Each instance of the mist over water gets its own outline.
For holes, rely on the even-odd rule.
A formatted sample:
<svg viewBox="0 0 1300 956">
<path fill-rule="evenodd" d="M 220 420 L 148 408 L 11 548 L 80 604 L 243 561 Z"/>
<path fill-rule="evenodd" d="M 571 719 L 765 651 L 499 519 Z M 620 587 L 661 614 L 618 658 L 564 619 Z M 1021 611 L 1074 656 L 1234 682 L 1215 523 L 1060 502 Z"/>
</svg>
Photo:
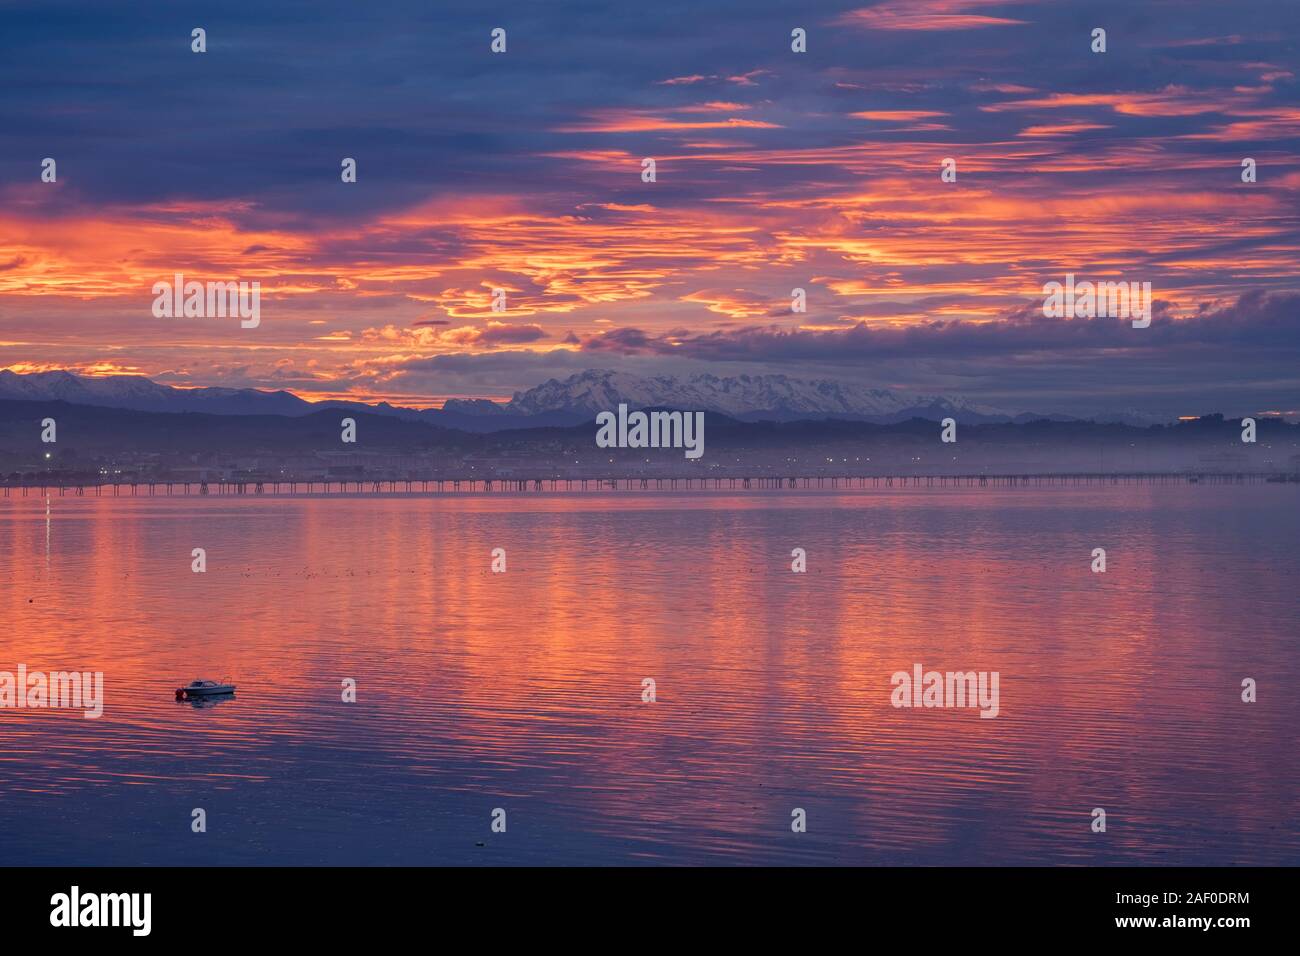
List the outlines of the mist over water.
<svg viewBox="0 0 1300 956">
<path fill-rule="evenodd" d="M 1297 796 L 1300 486 L 1173 486 L 885 489 L 841 495 L 801 492 L 616 493 L 298 498 L 50 498 L 0 501 L 0 669 L 104 671 L 105 711 L 98 721 L 61 710 L 0 710 L 0 864 L 949 863 L 1300 864 Z M 893 709 L 889 675 L 919 663 L 927 669 L 1000 672 L 1000 715 L 986 721 L 973 709 Z M 197 677 L 235 680 L 238 697 L 204 707 L 173 701 L 173 689 Z M 1259 681 L 1258 703 L 1241 702 L 1242 678 Z M 808 833 L 791 833 L 792 808 L 807 809 Z M 808 573 L 791 573 L 791 549 L 807 550 Z M 494 807 L 507 809 L 508 832 L 489 832 Z M 1107 833 L 1090 832 L 1092 808 L 1107 809 Z M 508 572 L 490 573 L 492 549 L 507 550 Z M 193 548 L 207 549 L 207 573 L 190 572 Z M 341 703 L 342 679 L 356 679 L 358 703 Z M 207 833 L 190 832 L 193 808 L 207 810 Z M 1089 571 L 1095 547 L 1107 549 L 1107 573 Z M 656 680 L 657 703 L 641 703 L 643 678 Z"/>
</svg>

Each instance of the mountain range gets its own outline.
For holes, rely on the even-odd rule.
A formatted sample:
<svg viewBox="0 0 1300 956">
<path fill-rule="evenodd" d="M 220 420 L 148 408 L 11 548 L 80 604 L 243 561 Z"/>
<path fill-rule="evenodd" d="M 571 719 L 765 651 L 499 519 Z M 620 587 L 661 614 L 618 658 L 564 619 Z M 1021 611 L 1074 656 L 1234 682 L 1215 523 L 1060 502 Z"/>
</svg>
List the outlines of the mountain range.
<svg viewBox="0 0 1300 956">
<path fill-rule="evenodd" d="M 1066 416 L 1041 415 L 992 407 L 950 395 L 921 395 L 836 381 L 795 379 L 781 374 L 725 377 L 707 374 L 647 377 L 596 368 L 516 392 L 509 402 L 451 399 L 440 409 L 407 408 L 386 403 L 371 404 L 337 401 L 309 402 L 285 391 L 214 387 L 178 388 L 133 375 L 85 376 L 61 370 L 22 374 L 0 369 L 0 400 L 37 401 L 46 400 L 150 412 L 198 412 L 217 415 L 265 414 L 295 416 L 336 408 L 414 420 L 480 433 L 519 428 L 570 425 L 592 420 L 597 412 L 614 409 L 622 402 L 633 408 L 671 408 L 718 413 L 743 421 L 790 421 L 827 418 L 887 424 L 918 418 L 937 420 L 951 416 L 964 423 L 1013 423 L 1044 418 L 1071 420 Z M 1132 424 L 1150 424 L 1137 416 L 1115 416 L 1110 419 Z"/>
<path fill-rule="evenodd" d="M 832 417 L 886 423 L 915 417 L 932 418 L 959 415 L 967 420 L 1008 421 L 1015 417 L 1012 412 L 976 404 L 954 396 L 921 396 L 842 382 L 795 379 L 781 374 L 726 377 L 700 373 L 683 379 L 671 376 L 646 377 L 607 370 L 588 370 L 561 380 L 552 379 L 527 391 L 517 392 L 507 404 L 447 401 L 444 411 L 530 416 L 559 413 L 581 414 L 585 419 L 625 402 L 630 408 L 674 408 L 715 412 L 743 420 L 789 420 Z"/>
</svg>

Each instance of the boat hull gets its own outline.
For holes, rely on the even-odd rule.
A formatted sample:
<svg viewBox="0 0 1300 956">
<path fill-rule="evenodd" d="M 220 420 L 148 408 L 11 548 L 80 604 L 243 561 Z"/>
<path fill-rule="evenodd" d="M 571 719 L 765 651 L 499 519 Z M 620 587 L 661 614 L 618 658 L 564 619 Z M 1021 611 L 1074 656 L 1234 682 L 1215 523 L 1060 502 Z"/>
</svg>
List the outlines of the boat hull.
<svg viewBox="0 0 1300 956">
<path fill-rule="evenodd" d="M 187 687 L 177 688 L 176 693 L 177 699 L 187 699 L 197 697 L 203 697 L 233 694 L 235 690 L 235 685 L 218 685 L 206 687 Z"/>
</svg>

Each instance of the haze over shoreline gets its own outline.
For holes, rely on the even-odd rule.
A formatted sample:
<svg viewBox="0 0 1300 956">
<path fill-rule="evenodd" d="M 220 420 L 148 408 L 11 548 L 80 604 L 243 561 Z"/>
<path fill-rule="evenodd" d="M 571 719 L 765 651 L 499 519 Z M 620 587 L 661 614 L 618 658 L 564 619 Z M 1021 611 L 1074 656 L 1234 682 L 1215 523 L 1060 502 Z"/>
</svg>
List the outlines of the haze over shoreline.
<svg viewBox="0 0 1300 956">
<path fill-rule="evenodd" d="M 941 423 L 918 418 L 887 424 L 832 419 L 748 422 L 705 412 L 705 454 L 698 460 L 683 459 L 678 449 L 598 448 L 595 422 L 474 432 L 398 416 L 329 408 L 295 416 L 148 412 L 55 402 L 0 402 L 0 480 L 21 484 L 87 484 L 139 481 L 242 481 L 492 479 L 647 477 L 771 477 L 926 474 L 1215 473 L 1276 475 L 1300 472 L 1300 425 L 1261 418 L 1255 443 L 1243 443 L 1241 422 L 1214 415 L 1170 426 L 1040 420 L 1017 423 L 958 424 L 953 444 L 941 442 Z M 41 422 L 57 422 L 58 442 L 41 443 Z M 351 429 L 355 443 L 340 439 Z"/>
</svg>

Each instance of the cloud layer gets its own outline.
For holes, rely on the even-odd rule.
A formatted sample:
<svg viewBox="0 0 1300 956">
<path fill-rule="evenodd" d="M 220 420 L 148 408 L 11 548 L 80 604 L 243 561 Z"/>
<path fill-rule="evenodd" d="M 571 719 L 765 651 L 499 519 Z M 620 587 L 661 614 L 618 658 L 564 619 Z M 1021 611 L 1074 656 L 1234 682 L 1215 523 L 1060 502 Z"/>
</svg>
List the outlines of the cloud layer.
<svg viewBox="0 0 1300 956">
<path fill-rule="evenodd" d="M 680 370 L 711 365 L 969 392 L 1026 407 L 1077 401 L 1091 389 L 1116 405 L 1141 400 L 1166 376 L 1170 406 L 1224 401 L 1220 361 L 1235 356 L 1232 394 L 1299 408 L 1295 323 L 1300 245 L 1300 123 L 1293 49 L 1300 8 L 1289 2 L 1226 6 L 1214 0 L 1174 4 L 990 2 L 729 3 L 444 5 L 232 2 L 219 7 L 143 1 L 126 8 L 63 2 L 9 4 L 0 45 L 0 80 L 9 92 L 0 129 L 0 366 L 132 370 L 182 384 L 254 385 L 420 403 L 460 394 L 496 397 L 586 363 Z M 1043 284 L 1068 274 L 1151 282 L 1160 311 L 1142 335 L 1119 321 L 1048 320 L 1035 312 Z M 261 282 L 263 324 L 253 332 L 213 320 L 153 320 L 150 285 L 174 274 Z M 507 28 L 507 53 L 490 53 L 489 30 Z M 208 53 L 189 51 L 194 26 L 208 30 Z M 1092 27 L 1107 28 L 1107 53 L 1090 52 Z M 790 52 L 792 28 L 807 30 L 808 53 Z M 40 182 L 42 158 L 57 159 L 58 182 Z M 343 158 L 357 160 L 357 183 L 340 181 Z M 792 289 L 806 290 L 807 312 L 791 311 Z M 1243 159 L 1255 160 L 1257 182 L 1241 182 Z M 644 158 L 656 160 L 656 182 L 642 181 Z M 955 160 L 956 182 L 939 178 L 943 160 Z"/>
</svg>

